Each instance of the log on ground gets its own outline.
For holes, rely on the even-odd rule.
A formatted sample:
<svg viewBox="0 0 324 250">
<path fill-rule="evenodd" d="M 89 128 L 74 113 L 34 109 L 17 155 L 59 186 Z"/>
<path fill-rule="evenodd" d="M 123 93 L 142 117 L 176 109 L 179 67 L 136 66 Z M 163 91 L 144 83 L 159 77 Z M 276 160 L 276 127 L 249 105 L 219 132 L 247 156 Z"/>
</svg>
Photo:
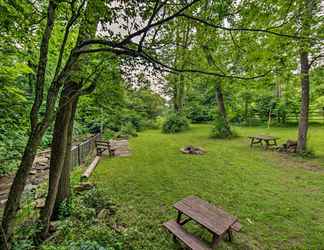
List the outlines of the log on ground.
<svg viewBox="0 0 324 250">
<path fill-rule="evenodd" d="M 82 175 L 81 178 L 81 180 L 86 179 L 88 179 L 91 175 L 92 173 L 95 169 L 97 165 L 98 164 L 101 157 L 100 156 L 96 156 L 95 158 L 89 166 Z"/>
</svg>

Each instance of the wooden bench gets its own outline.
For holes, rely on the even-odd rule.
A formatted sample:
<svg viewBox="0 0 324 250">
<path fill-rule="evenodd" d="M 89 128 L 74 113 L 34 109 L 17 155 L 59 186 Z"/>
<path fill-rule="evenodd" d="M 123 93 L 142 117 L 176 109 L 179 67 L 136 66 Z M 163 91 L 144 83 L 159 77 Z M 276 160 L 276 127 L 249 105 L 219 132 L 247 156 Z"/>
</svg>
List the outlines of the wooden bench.
<svg viewBox="0 0 324 250">
<path fill-rule="evenodd" d="M 107 141 L 97 140 L 95 141 L 97 156 L 101 156 L 103 152 L 105 152 L 107 149 L 109 153 L 109 155 L 111 155 L 111 151 L 109 142 Z"/>
<path fill-rule="evenodd" d="M 174 235 L 174 239 L 178 239 L 191 249 L 196 250 L 210 250 L 215 248 L 224 237 L 226 235 L 228 235 L 228 240 L 232 241 L 232 232 L 240 230 L 241 226 L 237 219 L 227 213 L 223 210 L 195 196 L 189 196 L 178 202 L 173 207 L 178 211 L 178 215 L 177 219 L 166 222 L 163 225 L 166 229 Z M 206 243 L 183 228 L 183 225 L 192 220 L 195 221 L 212 233 L 213 237 L 211 245 Z M 182 215 L 186 215 L 185 219 L 181 220 Z"/>
<path fill-rule="evenodd" d="M 266 149 L 273 146 L 277 146 L 277 140 L 280 138 L 276 137 L 269 136 L 263 135 L 259 135 L 257 136 L 251 136 L 247 137 L 250 139 L 250 147 L 252 148 L 254 144 L 259 144 L 265 148 Z M 264 142 L 265 144 L 262 143 Z"/>
</svg>

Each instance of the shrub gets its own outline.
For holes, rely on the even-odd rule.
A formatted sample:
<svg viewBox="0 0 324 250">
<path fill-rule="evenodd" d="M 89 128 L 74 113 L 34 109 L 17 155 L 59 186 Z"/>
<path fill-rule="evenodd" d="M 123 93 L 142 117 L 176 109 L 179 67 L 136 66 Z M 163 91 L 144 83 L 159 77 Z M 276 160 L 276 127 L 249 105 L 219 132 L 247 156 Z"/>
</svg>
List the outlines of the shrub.
<svg viewBox="0 0 324 250">
<path fill-rule="evenodd" d="M 215 114 L 214 107 L 212 110 L 210 107 L 202 105 L 196 104 L 194 102 L 194 105 L 188 107 L 187 110 L 188 118 L 194 123 L 199 123 L 211 121 L 214 119 Z"/>
<path fill-rule="evenodd" d="M 145 129 L 145 119 L 139 114 L 133 111 L 132 112 L 128 111 L 130 112 L 126 112 L 122 115 L 121 120 L 122 128 L 126 126 L 130 126 L 127 124 L 131 124 L 133 128 L 137 129 L 135 130 L 137 131 L 141 131 Z"/>
<path fill-rule="evenodd" d="M 105 140 L 109 140 L 113 138 L 114 136 L 114 131 L 110 130 L 111 129 L 106 129 L 103 134 L 104 135 L 102 135 Z"/>
<path fill-rule="evenodd" d="M 136 131 L 136 129 L 133 125 L 133 124 L 129 122 L 127 123 L 123 126 L 122 126 L 120 131 L 115 134 L 115 137 L 118 138 L 122 138 L 137 137 L 138 135 Z"/>
<path fill-rule="evenodd" d="M 114 202 L 112 202 L 110 198 L 102 192 L 94 188 L 85 193 L 82 198 L 82 203 L 83 203 L 85 207 L 95 209 L 96 213 L 103 209 L 107 209 L 112 214 L 114 214 L 116 210 L 116 206 Z"/>
<path fill-rule="evenodd" d="M 211 138 L 219 138 L 223 139 L 228 138 L 233 138 L 238 136 L 236 133 L 236 132 L 225 126 L 225 122 L 222 116 L 218 114 L 218 116 L 217 114 L 214 121 L 214 125 L 211 132 Z"/>
<path fill-rule="evenodd" d="M 189 122 L 187 118 L 183 115 L 179 114 L 172 114 L 168 116 L 164 124 L 163 123 L 162 131 L 165 133 L 175 133 L 187 130 L 189 129 Z"/>
</svg>

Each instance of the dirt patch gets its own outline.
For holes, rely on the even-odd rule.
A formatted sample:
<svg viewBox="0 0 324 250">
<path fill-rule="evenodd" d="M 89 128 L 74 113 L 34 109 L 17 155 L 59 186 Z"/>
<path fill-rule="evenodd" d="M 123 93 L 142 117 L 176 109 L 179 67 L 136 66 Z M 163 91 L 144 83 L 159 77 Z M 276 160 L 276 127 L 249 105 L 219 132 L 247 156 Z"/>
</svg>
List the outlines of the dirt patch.
<svg viewBox="0 0 324 250">
<path fill-rule="evenodd" d="M 282 167 L 294 168 L 298 168 L 314 172 L 324 173 L 324 166 L 322 165 L 318 162 L 316 162 L 312 159 L 304 159 L 298 156 L 284 153 L 282 154 L 278 154 L 278 153 L 274 151 L 271 153 L 273 158 L 272 158 L 276 163 Z"/>
</svg>

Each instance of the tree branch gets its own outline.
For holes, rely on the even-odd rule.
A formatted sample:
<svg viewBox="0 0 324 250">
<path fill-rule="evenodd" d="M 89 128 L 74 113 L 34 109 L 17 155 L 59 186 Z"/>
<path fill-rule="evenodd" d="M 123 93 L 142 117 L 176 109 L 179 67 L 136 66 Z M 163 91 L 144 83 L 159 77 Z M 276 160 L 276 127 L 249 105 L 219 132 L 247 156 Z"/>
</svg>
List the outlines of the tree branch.
<svg viewBox="0 0 324 250">
<path fill-rule="evenodd" d="M 310 69 L 315 62 L 320 58 L 324 58 L 324 54 L 319 54 L 318 56 L 314 57 L 311 61 L 308 66 L 308 69 Z"/>
<path fill-rule="evenodd" d="M 284 34 L 272 31 L 268 29 L 248 28 L 230 28 L 219 25 L 213 24 L 205 20 L 201 19 L 197 17 L 191 16 L 184 14 L 180 14 L 179 17 L 184 17 L 188 19 L 193 20 L 195 21 L 203 24 L 216 29 L 219 29 L 227 31 L 231 31 L 248 32 L 255 32 L 266 33 L 282 37 L 285 37 L 294 39 L 298 39 L 317 40 L 317 38 L 307 37 L 295 36 L 297 35 Z"/>
</svg>

